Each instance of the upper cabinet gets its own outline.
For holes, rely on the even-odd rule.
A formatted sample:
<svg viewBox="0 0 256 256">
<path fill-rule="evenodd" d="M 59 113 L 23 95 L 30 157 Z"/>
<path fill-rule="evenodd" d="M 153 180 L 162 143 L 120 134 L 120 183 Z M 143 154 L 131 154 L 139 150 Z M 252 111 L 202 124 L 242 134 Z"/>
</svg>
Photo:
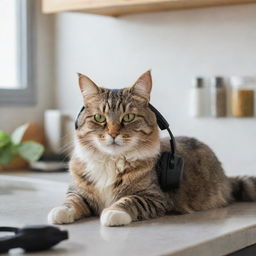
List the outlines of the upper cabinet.
<svg viewBox="0 0 256 256">
<path fill-rule="evenodd" d="M 53 13 L 67 11 L 76 11 L 99 14 L 103 15 L 116 16 L 131 13 L 150 12 L 155 11 L 170 10 L 174 9 L 191 8 L 222 5 L 239 4 L 243 4 L 256 2 L 256 0 L 43 0 L 43 13 Z"/>
</svg>

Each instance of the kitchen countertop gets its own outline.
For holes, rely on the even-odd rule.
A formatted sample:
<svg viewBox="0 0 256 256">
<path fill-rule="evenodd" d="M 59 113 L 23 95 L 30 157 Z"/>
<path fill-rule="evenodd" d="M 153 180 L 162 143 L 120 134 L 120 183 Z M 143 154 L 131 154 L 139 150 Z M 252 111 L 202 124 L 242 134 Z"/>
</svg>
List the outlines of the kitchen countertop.
<svg viewBox="0 0 256 256">
<path fill-rule="evenodd" d="M 35 178 L 41 180 L 48 180 L 60 182 L 69 183 L 70 180 L 71 182 L 71 176 L 69 172 L 68 171 L 56 172 L 42 172 L 38 171 L 22 170 L 16 171 L 10 170 L 12 171 L 4 171 L 0 172 L 0 176 L 1 178 L 1 174 L 10 176 L 28 178 Z"/>
<path fill-rule="evenodd" d="M 28 254 L 37 256 L 50 255 L 76 256 L 89 255 L 112 255 L 110 256 L 120 255 L 124 256 L 129 255 L 142 255 L 209 256 L 224 255 L 256 243 L 256 203 L 236 203 L 228 207 L 190 214 L 184 215 L 171 215 L 148 221 L 137 222 L 125 227 L 102 227 L 98 218 L 90 218 L 81 220 L 73 224 L 58 226 L 61 228 L 69 231 L 69 240 L 63 242 L 58 245 L 52 250 L 46 252 L 32 253 Z M 46 224 L 46 217 L 49 210 L 53 207 L 61 204 L 64 198 L 64 194 L 70 177 L 68 173 L 40 173 L 25 171 L 27 172 L 8 172 L 0 174 L 0 195 L 1 199 L 0 214 L 0 225 L 22 226 L 28 224 Z"/>
</svg>

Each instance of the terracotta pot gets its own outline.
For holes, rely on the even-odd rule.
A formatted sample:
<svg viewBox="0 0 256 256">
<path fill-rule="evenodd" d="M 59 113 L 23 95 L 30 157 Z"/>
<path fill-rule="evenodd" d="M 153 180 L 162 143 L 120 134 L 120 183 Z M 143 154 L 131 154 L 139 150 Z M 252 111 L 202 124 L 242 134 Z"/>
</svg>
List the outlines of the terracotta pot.
<svg viewBox="0 0 256 256">
<path fill-rule="evenodd" d="M 0 165 L 0 170 L 14 170 L 27 169 L 29 167 L 29 163 L 25 160 L 20 157 L 16 157 L 14 158 L 13 158 L 11 162 L 6 166 L 4 166 Z"/>
<path fill-rule="evenodd" d="M 31 140 L 39 143 L 45 146 L 46 142 L 44 131 L 43 127 L 40 125 L 34 123 L 30 123 L 22 139 L 22 141 L 26 141 Z"/>
<path fill-rule="evenodd" d="M 34 141 L 39 143 L 45 146 L 45 141 L 46 141 L 44 132 L 43 127 L 39 125 L 34 123 L 30 123 L 26 131 L 23 136 L 22 141 L 22 142 L 27 141 Z M 16 157 L 6 166 L 4 166 L 0 165 L 0 170 L 13 170 L 26 169 L 29 167 L 29 163 L 25 160 L 20 157 Z"/>
</svg>

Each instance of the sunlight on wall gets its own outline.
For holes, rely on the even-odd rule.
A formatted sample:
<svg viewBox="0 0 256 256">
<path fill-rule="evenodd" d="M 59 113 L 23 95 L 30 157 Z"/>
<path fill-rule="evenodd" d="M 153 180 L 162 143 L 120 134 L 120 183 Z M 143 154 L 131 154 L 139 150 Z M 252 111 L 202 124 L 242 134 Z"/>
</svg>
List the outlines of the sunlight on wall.
<svg viewBox="0 0 256 256">
<path fill-rule="evenodd" d="M 10 89 L 13 88 L 17 88 L 18 84 L 17 83 L 17 48 L 16 41 L 17 43 L 16 18 L 16 0 L 2 0 L 0 3 L 0 32 L 1 30 L 0 37 L 0 71 L 1 69 L 0 76 L 0 88 L 6 88 Z"/>
</svg>

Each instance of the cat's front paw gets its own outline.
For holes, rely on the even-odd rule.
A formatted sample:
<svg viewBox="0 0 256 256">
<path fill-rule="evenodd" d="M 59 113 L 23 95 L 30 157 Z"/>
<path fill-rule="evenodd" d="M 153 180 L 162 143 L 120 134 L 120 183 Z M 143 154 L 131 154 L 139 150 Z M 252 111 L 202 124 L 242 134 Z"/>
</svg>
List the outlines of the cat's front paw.
<svg viewBox="0 0 256 256">
<path fill-rule="evenodd" d="M 126 225 L 132 222 L 132 218 L 131 217 L 127 212 L 120 210 L 105 209 L 102 213 L 100 219 L 102 225 L 105 226 L 121 226 Z"/>
<path fill-rule="evenodd" d="M 55 224 L 64 224 L 71 223 L 75 221 L 75 209 L 73 208 L 69 208 L 65 206 L 58 206 L 60 207 L 56 207 L 51 210 L 48 215 L 48 223 Z"/>
</svg>

